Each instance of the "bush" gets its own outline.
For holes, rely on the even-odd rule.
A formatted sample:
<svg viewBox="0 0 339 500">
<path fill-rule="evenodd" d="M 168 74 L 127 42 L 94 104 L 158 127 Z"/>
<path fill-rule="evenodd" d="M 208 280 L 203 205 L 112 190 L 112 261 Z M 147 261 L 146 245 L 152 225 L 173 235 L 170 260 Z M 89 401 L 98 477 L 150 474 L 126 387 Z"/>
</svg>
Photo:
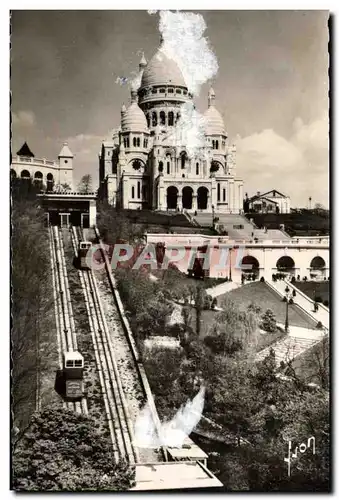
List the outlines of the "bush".
<svg viewBox="0 0 339 500">
<path fill-rule="evenodd" d="M 322 329 L 323 327 L 323 325 L 321 321 L 319 321 L 316 326 L 317 329 Z"/>
<path fill-rule="evenodd" d="M 322 303 L 323 301 L 322 297 L 320 296 L 316 296 L 315 298 L 315 302 Z"/>
<path fill-rule="evenodd" d="M 283 302 L 287 302 L 287 299 L 285 295 L 282 300 Z"/>
<path fill-rule="evenodd" d="M 276 320 L 275 316 L 272 310 L 269 309 L 268 308 L 262 317 L 262 328 L 266 331 L 270 333 L 274 333 L 277 329 Z"/>
<path fill-rule="evenodd" d="M 324 306 L 329 307 L 329 301 L 328 300 L 324 300 L 323 303 Z"/>
<path fill-rule="evenodd" d="M 127 464 L 122 462 L 117 464 L 114 457 L 108 431 L 97 431 L 97 422 L 92 418 L 61 408 L 50 408 L 40 413 L 33 415 L 29 429 L 17 445 L 13 455 L 13 486 L 16 491 L 124 491 L 132 488 L 134 472 Z"/>
<path fill-rule="evenodd" d="M 260 278 L 260 282 L 265 282 L 265 278 L 263 276 Z"/>
<path fill-rule="evenodd" d="M 217 299 L 218 298 L 214 297 L 211 304 L 211 309 L 215 309 L 215 308 L 217 305 Z"/>
<path fill-rule="evenodd" d="M 291 280 L 291 283 L 295 283 L 296 279 L 294 275 Z"/>
<path fill-rule="evenodd" d="M 293 298 L 290 298 L 289 300 L 289 304 L 294 304 L 294 302 Z"/>
</svg>

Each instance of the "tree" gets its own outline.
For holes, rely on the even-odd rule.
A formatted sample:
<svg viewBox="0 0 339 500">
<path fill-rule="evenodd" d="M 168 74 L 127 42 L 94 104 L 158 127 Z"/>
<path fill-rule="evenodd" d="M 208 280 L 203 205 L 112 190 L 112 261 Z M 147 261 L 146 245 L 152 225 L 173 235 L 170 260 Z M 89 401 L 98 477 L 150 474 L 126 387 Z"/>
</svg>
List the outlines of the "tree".
<svg viewBox="0 0 339 500">
<path fill-rule="evenodd" d="M 80 193 L 87 194 L 93 191 L 92 184 L 92 178 L 90 174 L 87 174 L 82 177 L 80 182 L 78 186 L 78 189 Z"/>
<path fill-rule="evenodd" d="M 59 184 L 56 186 L 56 190 L 59 191 L 61 190 L 66 191 L 71 191 L 71 186 L 67 183 L 61 183 L 63 184 Z"/>
<path fill-rule="evenodd" d="M 20 430 L 14 439 L 18 439 L 26 427 L 32 414 L 39 405 L 42 396 L 49 401 L 52 397 L 44 379 L 44 374 L 49 374 L 54 371 L 56 343 L 55 320 L 53 302 L 53 289 L 51 281 L 50 254 L 47 233 L 44 223 L 44 213 L 39 207 L 36 200 L 31 198 L 33 192 L 19 189 L 13 195 L 11 252 L 12 276 L 11 284 L 12 288 L 12 305 L 11 309 L 12 323 L 11 336 L 12 376 L 12 410 L 14 418 L 14 426 Z"/>
<path fill-rule="evenodd" d="M 251 311 L 241 311 L 231 300 L 227 299 L 222 303 L 223 311 L 217 314 L 214 322 L 211 328 L 210 333 L 204 340 L 206 345 L 208 345 L 215 353 L 232 356 L 245 347 L 256 344 L 256 338 L 257 322 L 255 314 Z"/>
<path fill-rule="evenodd" d="M 32 417 L 30 426 L 18 445 L 13 455 L 13 486 L 16 491 L 124 491 L 130 489 L 134 483 L 134 470 L 123 462 L 115 463 L 108 431 L 105 436 L 96 430 L 96 423 L 92 418 L 58 407 L 45 410 L 36 414 Z"/>
<path fill-rule="evenodd" d="M 262 317 L 262 321 L 261 325 L 264 330 L 270 333 L 274 333 L 277 329 L 276 320 L 275 316 L 272 310 L 268 309 L 265 312 Z"/>
</svg>

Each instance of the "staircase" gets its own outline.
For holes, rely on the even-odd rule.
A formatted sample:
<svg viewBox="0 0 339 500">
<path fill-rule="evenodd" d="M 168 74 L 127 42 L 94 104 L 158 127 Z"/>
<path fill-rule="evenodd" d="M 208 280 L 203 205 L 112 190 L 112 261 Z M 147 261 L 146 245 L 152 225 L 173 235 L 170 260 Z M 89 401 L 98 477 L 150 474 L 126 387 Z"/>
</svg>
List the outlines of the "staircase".
<svg viewBox="0 0 339 500">
<path fill-rule="evenodd" d="M 287 234 L 277 229 L 273 229 L 265 231 L 264 229 L 259 229 L 244 216 L 237 214 L 214 213 L 215 217 L 219 218 L 218 224 L 223 226 L 227 232 L 230 239 L 241 240 L 254 240 L 254 238 L 258 238 L 258 240 L 285 240 L 290 238 Z M 196 216 L 192 217 L 193 221 L 195 219 L 198 224 L 203 227 L 211 227 L 213 214 L 204 212 L 199 212 Z M 238 229 L 233 226 L 243 226 L 243 229 Z"/>
<path fill-rule="evenodd" d="M 293 359 L 302 354 L 320 341 L 322 337 L 317 338 L 297 337 L 292 336 L 288 335 L 274 344 L 267 347 L 258 353 L 256 357 L 257 361 L 261 361 L 269 354 L 271 349 L 273 349 L 275 353 L 277 366 L 279 367 L 281 361 L 286 363 L 293 360 Z"/>
<path fill-rule="evenodd" d="M 329 329 L 330 323 L 330 316 L 329 311 L 326 307 L 319 303 L 319 308 L 317 312 L 314 312 L 314 304 L 313 300 L 308 297 L 290 282 L 283 280 L 277 281 L 271 281 L 267 282 L 281 297 L 285 297 L 285 289 L 287 285 L 291 290 L 296 290 L 296 295 L 293 299 L 294 303 L 299 306 L 302 310 L 316 322 L 321 322 L 325 328 Z"/>
<path fill-rule="evenodd" d="M 231 282 L 225 282 L 215 286 L 211 288 L 206 289 L 206 293 L 214 298 L 224 294 L 236 288 L 240 287 L 240 284 L 233 281 Z"/>
</svg>

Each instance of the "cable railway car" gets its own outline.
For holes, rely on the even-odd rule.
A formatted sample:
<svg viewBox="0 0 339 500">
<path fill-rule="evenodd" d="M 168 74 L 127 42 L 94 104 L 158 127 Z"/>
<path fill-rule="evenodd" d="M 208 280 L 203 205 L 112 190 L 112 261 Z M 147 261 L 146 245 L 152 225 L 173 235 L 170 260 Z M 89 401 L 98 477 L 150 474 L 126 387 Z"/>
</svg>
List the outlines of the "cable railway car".
<svg viewBox="0 0 339 500">
<path fill-rule="evenodd" d="M 88 241 L 81 241 L 79 244 L 78 253 L 79 265 L 80 269 L 90 269 L 88 262 L 87 255 L 92 246 L 92 243 Z"/>
<path fill-rule="evenodd" d="M 84 389 L 83 379 L 84 363 L 84 359 L 82 355 L 77 351 L 68 351 L 64 352 L 63 359 L 63 368 L 64 376 L 66 384 L 66 398 L 73 400 L 82 398 Z"/>
</svg>

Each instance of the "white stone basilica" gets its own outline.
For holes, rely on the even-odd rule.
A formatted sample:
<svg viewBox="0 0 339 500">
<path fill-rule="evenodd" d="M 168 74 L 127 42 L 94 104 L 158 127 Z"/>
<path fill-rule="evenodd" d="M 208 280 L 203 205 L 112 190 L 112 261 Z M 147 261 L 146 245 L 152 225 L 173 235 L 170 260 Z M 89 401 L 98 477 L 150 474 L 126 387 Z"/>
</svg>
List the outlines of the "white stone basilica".
<svg viewBox="0 0 339 500">
<path fill-rule="evenodd" d="M 193 103 L 193 96 L 189 91 L 179 68 L 175 61 L 166 56 L 161 46 L 151 60 L 147 63 L 143 55 L 139 65 L 139 83 L 131 91 L 131 102 L 128 107 L 122 106 L 120 127 L 112 132 L 111 137 L 103 142 L 99 156 L 99 196 L 114 205 L 129 209 L 180 210 L 238 213 L 243 209 L 243 181 L 235 177 L 235 145 L 229 145 L 222 116 L 215 106 L 215 93 L 211 88 L 208 97 L 208 108 L 203 116 L 203 140 L 192 151 L 186 139 L 178 131 L 182 122 L 184 109 L 195 110 Z"/>
</svg>

